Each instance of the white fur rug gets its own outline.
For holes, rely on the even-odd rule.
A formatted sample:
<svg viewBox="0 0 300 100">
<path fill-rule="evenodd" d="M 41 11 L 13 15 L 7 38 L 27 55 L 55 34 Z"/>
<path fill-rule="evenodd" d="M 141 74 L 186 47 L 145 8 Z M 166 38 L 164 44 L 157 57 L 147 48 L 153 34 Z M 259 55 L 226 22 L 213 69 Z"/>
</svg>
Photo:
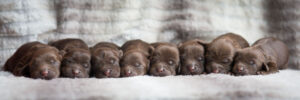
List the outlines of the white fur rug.
<svg viewBox="0 0 300 100">
<path fill-rule="evenodd" d="M 178 76 L 160 77 L 144 76 L 125 78 L 103 79 L 90 78 L 84 79 L 75 79 L 61 78 L 50 80 L 51 81 L 37 79 L 33 79 L 21 77 L 16 77 L 6 72 L 0 71 L 0 99 L 4 100 L 17 99 L 15 100 L 24 99 L 39 100 L 43 99 L 52 100 L 58 100 L 63 99 L 67 100 L 72 99 L 110 99 L 116 100 L 139 99 L 145 99 L 149 100 L 156 99 L 206 99 L 213 100 L 217 99 L 221 100 L 238 99 L 236 100 L 245 99 L 251 99 L 256 100 L 261 99 L 300 100 L 300 71 L 294 70 L 283 70 L 278 73 L 264 76 L 243 76 L 239 77 L 219 74 L 214 74 L 195 76 Z"/>
</svg>

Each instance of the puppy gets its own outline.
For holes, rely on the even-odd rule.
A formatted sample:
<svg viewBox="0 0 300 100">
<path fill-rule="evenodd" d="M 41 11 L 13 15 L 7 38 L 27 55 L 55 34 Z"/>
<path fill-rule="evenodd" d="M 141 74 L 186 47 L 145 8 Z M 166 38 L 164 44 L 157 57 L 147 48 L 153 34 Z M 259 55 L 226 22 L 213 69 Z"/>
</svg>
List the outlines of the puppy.
<svg viewBox="0 0 300 100">
<path fill-rule="evenodd" d="M 61 75 L 62 77 L 77 78 L 85 78 L 89 77 L 91 65 L 90 66 L 91 55 L 87 45 L 85 42 L 79 39 L 62 39 L 64 40 L 60 40 L 49 43 L 49 45 L 51 45 L 55 47 L 64 52 L 65 52 L 62 63 L 61 68 Z"/>
<path fill-rule="evenodd" d="M 165 43 L 157 42 L 159 43 L 154 43 L 151 45 L 155 48 L 151 57 L 151 62 L 150 75 L 157 76 L 161 76 L 176 75 L 176 71 L 178 71 L 179 63 L 180 59 L 179 55 L 179 51 L 176 45 L 169 43 Z"/>
<path fill-rule="evenodd" d="M 245 48 L 237 52 L 237 55 L 234 61 L 233 73 L 237 75 L 246 75 L 263 74 L 267 74 L 271 73 L 278 72 L 279 69 L 283 69 L 287 68 L 289 58 L 289 54 L 287 46 L 281 41 L 275 38 L 262 38 L 254 43 L 251 47 Z"/>
<path fill-rule="evenodd" d="M 96 77 L 97 78 L 116 78 L 120 76 L 120 67 L 119 62 L 123 54 L 122 49 L 121 51 L 120 47 L 113 43 L 105 42 L 100 42 L 90 49 L 92 56 L 91 65 L 92 63 L 92 75 Z"/>
<path fill-rule="evenodd" d="M 179 43 L 178 46 L 180 54 L 180 63 L 181 61 L 180 70 L 180 74 L 185 75 L 197 75 L 202 74 L 205 70 L 204 64 L 205 58 L 205 49 L 204 44 L 208 44 L 203 41 L 198 39 L 192 39 L 194 40 L 189 40 L 182 43 Z"/>
<path fill-rule="evenodd" d="M 149 59 L 151 52 L 152 54 L 153 48 L 150 44 L 149 44 L 141 40 L 129 40 L 131 41 L 127 41 L 121 48 L 122 49 L 124 54 L 121 61 L 121 76 L 125 77 L 142 75 L 146 75 L 149 69 L 150 62 Z"/>
<path fill-rule="evenodd" d="M 222 35 L 212 41 L 211 43 L 207 44 L 206 45 L 206 51 L 207 51 L 205 55 L 206 65 L 206 71 L 209 73 L 230 73 L 232 68 L 232 62 L 235 56 L 236 51 L 238 50 L 249 46 L 248 42 L 242 37 L 236 34 L 231 33 L 227 33 L 227 34 Z"/>
<path fill-rule="evenodd" d="M 60 55 L 59 50 L 51 46 L 37 42 L 30 42 L 21 46 L 13 55 L 13 56 L 8 59 L 4 66 L 4 70 L 7 71 L 12 72 L 14 75 L 19 76 L 23 76 L 32 78 L 36 78 L 45 79 L 47 80 L 59 77 L 60 73 L 60 71 L 59 71 L 62 58 L 62 55 Z"/>
</svg>

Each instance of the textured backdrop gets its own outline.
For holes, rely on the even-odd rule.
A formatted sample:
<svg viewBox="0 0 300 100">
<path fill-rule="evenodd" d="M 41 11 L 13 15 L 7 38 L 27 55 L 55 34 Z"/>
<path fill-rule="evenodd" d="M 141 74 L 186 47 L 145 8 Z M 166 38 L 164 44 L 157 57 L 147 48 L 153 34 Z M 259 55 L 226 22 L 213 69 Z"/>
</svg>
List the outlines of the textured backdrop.
<svg viewBox="0 0 300 100">
<path fill-rule="evenodd" d="M 188 39 L 198 37 L 204 40 L 209 41 L 218 36 L 227 32 L 233 32 L 242 35 L 251 43 L 262 37 L 271 36 L 279 38 L 288 44 L 291 54 L 290 67 L 299 69 L 300 55 L 300 50 L 299 46 L 300 38 L 299 34 L 300 30 L 299 22 L 300 10 L 300 1 L 294 0 L 0 0 L 0 66 L 4 64 L 7 58 L 21 45 L 30 41 L 40 41 L 46 43 L 49 41 L 54 40 L 71 37 L 80 38 L 84 40 L 91 46 L 101 41 L 110 41 L 121 45 L 126 41 L 132 39 L 141 39 L 148 42 L 165 41 L 176 43 Z"/>
</svg>

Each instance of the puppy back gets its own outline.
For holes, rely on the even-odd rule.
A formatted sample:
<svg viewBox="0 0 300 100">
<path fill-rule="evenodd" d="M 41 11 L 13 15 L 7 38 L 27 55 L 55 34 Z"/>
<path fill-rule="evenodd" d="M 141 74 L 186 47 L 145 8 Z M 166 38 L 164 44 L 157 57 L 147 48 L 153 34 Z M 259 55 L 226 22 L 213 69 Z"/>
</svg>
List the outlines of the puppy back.
<svg viewBox="0 0 300 100">
<path fill-rule="evenodd" d="M 268 57 L 270 57 L 275 60 L 277 64 L 279 69 L 284 69 L 288 67 L 287 65 L 289 58 L 289 53 L 287 45 L 282 41 L 278 39 L 271 37 L 265 37 L 267 38 L 263 38 L 256 41 L 252 46 L 253 47 L 259 48 L 259 49 L 263 50 L 263 53 Z"/>
<path fill-rule="evenodd" d="M 66 50 L 72 48 L 80 48 L 88 50 L 88 46 L 87 45 L 83 40 L 79 39 L 71 38 L 67 38 L 69 39 L 65 39 L 49 42 L 48 44 L 55 47 L 60 50 Z"/>
<path fill-rule="evenodd" d="M 220 39 L 228 39 L 232 41 L 234 45 L 238 45 L 236 47 L 244 48 L 249 47 L 249 44 L 246 39 L 245 39 L 241 36 L 237 34 L 233 33 L 227 33 L 225 34 L 220 36 L 213 40 L 216 41 Z"/>
<path fill-rule="evenodd" d="M 150 56 L 153 47 L 148 43 L 139 39 L 135 40 L 133 40 L 127 41 L 127 42 L 123 44 L 121 48 L 125 55 L 126 54 L 128 53 L 126 52 L 130 52 L 135 51 L 144 53 L 146 56 Z"/>
</svg>

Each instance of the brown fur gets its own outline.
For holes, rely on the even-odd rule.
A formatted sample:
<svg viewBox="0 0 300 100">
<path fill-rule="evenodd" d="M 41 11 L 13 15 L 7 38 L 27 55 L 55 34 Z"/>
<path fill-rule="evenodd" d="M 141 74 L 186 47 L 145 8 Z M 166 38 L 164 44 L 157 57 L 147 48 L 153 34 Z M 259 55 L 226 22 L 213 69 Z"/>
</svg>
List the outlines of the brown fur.
<svg viewBox="0 0 300 100">
<path fill-rule="evenodd" d="M 210 43 L 206 45 L 206 51 L 207 51 L 205 55 L 206 63 L 206 71 L 209 73 L 228 73 L 231 71 L 232 67 L 232 62 L 234 58 L 236 51 L 238 50 L 249 46 L 248 42 L 243 38 L 240 36 L 232 33 L 228 33 L 223 35 L 222 35 L 215 39 Z"/>
<path fill-rule="evenodd" d="M 22 76 L 34 78 L 49 79 L 57 78 L 60 74 L 59 70 L 62 58 L 57 49 L 48 45 L 40 43 L 41 42 L 30 42 L 21 46 L 7 61 L 4 66 L 4 70 L 7 71 L 11 72 L 15 75 L 18 76 Z"/>
<path fill-rule="evenodd" d="M 151 67 L 149 73 L 151 75 L 157 76 L 161 76 L 176 75 L 177 70 L 178 71 L 180 59 L 179 55 L 179 51 L 176 45 L 170 43 L 166 43 L 158 42 L 159 43 L 155 43 L 151 45 L 155 48 L 153 53 L 151 57 Z"/>
<path fill-rule="evenodd" d="M 97 78 L 116 78 L 120 76 L 120 67 L 119 62 L 122 57 L 123 53 L 119 46 L 115 45 L 117 44 L 106 42 L 100 42 L 90 49 L 90 50 L 92 54 L 92 58 L 91 62 L 92 66 L 92 75 L 96 77 Z"/>
<path fill-rule="evenodd" d="M 79 39 L 73 39 L 69 38 L 71 39 L 64 39 L 56 41 L 49 43 L 50 45 L 54 46 L 63 52 L 65 52 L 65 54 L 63 57 L 63 59 L 61 67 L 61 75 L 62 77 L 79 78 L 85 78 L 89 77 L 91 67 L 90 63 L 91 55 L 87 45 L 85 42 Z"/>
<path fill-rule="evenodd" d="M 238 51 L 234 62 L 235 62 L 233 69 L 233 71 L 236 75 L 263 74 L 267 74 L 276 72 L 280 69 L 284 69 L 287 68 L 288 61 L 289 57 L 289 54 L 287 46 L 281 41 L 275 38 L 262 38 L 254 43 L 252 46 Z"/>
<path fill-rule="evenodd" d="M 149 44 L 141 40 L 129 40 L 131 41 L 127 41 L 121 48 L 123 50 L 124 54 L 121 61 L 121 76 L 125 77 L 141 75 L 146 75 L 149 68 L 150 63 L 149 58 L 153 50 L 153 47 Z"/>
<path fill-rule="evenodd" d="M 66 50 L 72 48 L 79 48 L 83 49 L 88 50 L 88 46 L 87 45 L 84 41 L 80 39 L 68 38 L 69 39 L 64 39 L 56 41 L 49 42 L 49 45 L 53 46 L 60 50 Z"/>
<path fill-rule="evenodd" d="M 179 44 L 178 43 L 178 47 L 180 52 L 180 63 L 181 61 L 180 68 L 180 74 L 187 75 L 197 75 L 202 74 L 205 70 L 204 64 L 205 58 L 204 56 L 205 52 L 204 44 L 205 44 L 202 40 L 196 39 L 192 39 L 194 40 L 189 40 Z"/>
</svg>

